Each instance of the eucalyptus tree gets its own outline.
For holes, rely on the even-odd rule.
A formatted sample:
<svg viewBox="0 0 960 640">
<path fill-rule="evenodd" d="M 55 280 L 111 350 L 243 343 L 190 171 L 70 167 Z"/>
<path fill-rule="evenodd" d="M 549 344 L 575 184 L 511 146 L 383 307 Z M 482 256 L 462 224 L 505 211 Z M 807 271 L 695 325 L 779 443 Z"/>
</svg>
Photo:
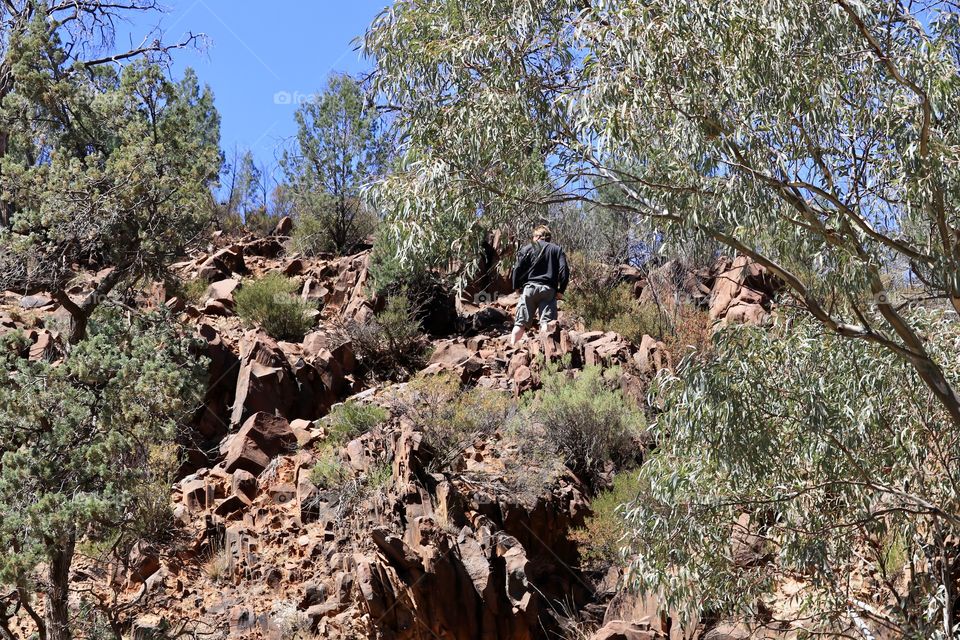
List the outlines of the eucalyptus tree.
<svg viewBox="0 0 960 640">
<path fill-rule="evenodd" d="M 533 207 L 574 198 L 611 207 L 627 216 L 656 220 L 667 238 L 710 238 L 763 264 L 787 284 L 795 299 L 832 332 L 880 344 L 912 364 L 955 422 L 960 422 L 960 397 L 901 308 L 885 294 L 884 266 L 898 257 L 924 285 L 924 293 L 960 306 L 960 237 L 957 216 L 960 185 L 960 22 L 956 3 L 831 0 L 804 2 L 626 0 L 414 1 L 395 4 L 376 18 L 362 41 L 376 68 L 374 80 L 404 139 L 403 170 L 383 180 L 379 192 L 392 218 L 400 260 L 435 259 L 479 240 L 483 222 L 519 215 Z M 597 185 L 620 192 L 615 201 L 606 201 Z"/>
<path fill-rule="evenodd" d="M 343 253 L 350 251 L 372 230 L 376 215 L 371 212 L 360 191 L 384 172 L 392 150 L 375 107 L 367 104 L 367 97 L 358 81 L 347 75 L 334 74 L 330 77 L 324 91 L 298 108 L 296 116 L 298 130 L 294 148 L 284 154 L 281 163 L 286 175 L 286 189 L 301 220 L 297 238 L 302 249 L 318 249 Z M 304 237 L 303 230 L 309 230 L 308 237 Z"/>
<path fill-rule="evenodd" d="M 960 525 L 960 468 L 955 464 L 960 432 L 908 363 L 890 358 L 882 346 L 823 332 L 820 324 L 788 313 L 789 318 L 771 329 L 737 328 L 720 333 L 715 359 L 690 361 L 676 373 L 661 376 L 655 390 L 664 410 L 652 430 L 660 445 L 640 471 L 640 493 L 624 513 L 632 528 L 628 544 L 635 553 L 632 575 L 645 590 L 661 594 L 672 607 L 739 614 L 757 611 L 757 602 L 766 602 L 774 625 L 787 624 L 814 636 L 849 637 L 955 638 L 959 630 L 956 619 L 958 550 L 954 537 Z M 930 339 L 926 348 L 944 362 L 950 377 L 960 375 L 959 326 L 941 312 L 926 311 L 911 318 Z M 774 587 L 790 584 L 790 600 L 768 598 Z"/>
<path fill-rule="evenodd" d="M 784 282 L 788 297 L 834 339 L 823 344 L 841 354 L 781 379 L 790 395 L 830 384 L 837 394 L 831 409 L 839 424 L 859 430 L 862 419 L 835 403 L 861 404 L 864 383 L 849 376 L 872 375 L 870 368 L 851 372 L 849 360 L 869 352 L 871 366 L 883 366 L 890 392 L 917 398 L 921 406 L 897 418 L 916 429 L 918 421 L 950 443 L 960 429 L 960 398 L 953 351 L 937 346 L 931 332 L 953 330 L 954 318 L 930 326 L 916 307 L 941 305 L 960 312 L 960 8 L 955 1 L 815 0 L 801 3 L 778 0 L 523 0 L 414 0 L 396 4 L 377 17 L 363 39 L 364 49 L 375 65 L 374 80 L 404 142 L 401 170 L 382 180 L 375 191 L 388 217 L 396 261 L 437 263 L 479 248 L 484 228 L 570 199 L 614 210 L 630 220 L 654 224 L 667 242 L 716 242 L 759 263 Z M 908 475 L 879 483 L 874 465 L 858 499 L 894 504 L 903 518 L 929 519 L 915 528 L 924 549 L 937 549 L 934 530 L 958 531 L 957 492 L 950 465 L 929 467 L 945 490 L 930 505 L 902 487 Z M 721 407 L 687 411 L 684 429 L 730 427 L 710 441 L 719 447 L 729 439 L 777 468 L 777 455 L 732 418 L 749 409 L 728 399 Z M 696 560 L 682 550 L 657 556 L 650 547 L 647 568 L 668 588 L 677 588 Z M 794 402 L 771 425 L 818 425 L 802 411 L 816 403 Z M 824 478 L 853 488 L 863 482 L 857 469 L 837 463 Z M 941 635 L 953 636 L 955 595 L 949 592 L 935 611 L 944 613 Z M 840 460 L 843 447 L 829 439 L 820 443 L 822 454 Z M 690 527 L 718 522 L 689 509 Z M 761 500 L 779 501 L 771 484 L 760 484 Z M 664 494 L 664 505 L 681 508 L 681 496 Z M 656 480 L 666 487 L 676 478 L 661 468 Z M 777 390 L 769 385 L 758 401 L 776 400 Z M 732 506 L 752 512 L 757 504 L 746 499 Z M 934 581 L 934 588 L 953 579 L 949 571 Z M 907 279 L 912 287 L 890 287 Z M 872 446 L 865 438 L 850 446 Z"/>
</svg>

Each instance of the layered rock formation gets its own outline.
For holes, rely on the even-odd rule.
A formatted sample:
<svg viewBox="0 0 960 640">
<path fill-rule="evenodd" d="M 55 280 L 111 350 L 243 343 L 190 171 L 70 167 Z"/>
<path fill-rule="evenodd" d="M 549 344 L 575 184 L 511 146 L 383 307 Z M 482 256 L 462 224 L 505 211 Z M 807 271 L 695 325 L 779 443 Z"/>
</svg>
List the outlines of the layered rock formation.
<svg viewBox="0 0 960 640">
<path fill-rule="evenodd" d="M 643 611 L 621 607 L 617 617 L 603 616 L 607 599 L 578 567 L 578 550 L 567 534 L 589 514 L 589 500 L 583 483 L 568 471 L 537 467 L 500 431 L 469 446 L 453 472 L 438 472 L 431 463 L 433 454 L 412 422 L 395 410 L 394 399 L 404 386 L 372 387 L 360 377 L 354 349 L 339 327 L 345 321 L 367 322 L 379 304 L 367 296 L 369 252 L 337 259 L 283 256 L 282 237 L 248 238 L 174 265 L 183 279 L 208 282 L 200 299 L 187 300 L 157 288 L 140 302 L 167 306 L 194 326 L 209 362 L 209 383 L 182 443 L 189 455 L 172 495 L 177 527 L 175 540 L 164 545 L 139 544 L 121 566 L 79 563 L 76 584 L 124 605 L 135 638 L 190 633 L 215 636 L 292 637 L 303 634 L 329 638 L 441 639 L 554 638 L 567 607 L 583 611 L 602 627 L 596 639 L 690 637 L 652 604 Z M 673 363 L 666 346 L 647 335 L 635 345 L 615 333 L 578 330 L 564 319 L 514 349 L 506 341 L 517 294 L 509 294 L 492 258 L 475 293 L 493 291 L 498 295 L 460 302 L 456 335 L 433 339 L 433 355 L 422 375 L 452 374 L 466 384 L 518 397 L 537 388 L 544 363 L 562 361 L 574 369 L 595 365 L 618 368 L 624 392 L 642 399 L 648 379 Z M 760 268 L 740 259 L 701 272 L 681 274 L 675 264 L 660 267 L 719 323 L 766 321 L 776 287 Z M 298 281 L 301 298 L 317 303 L 316 327 L 297 343 L 277 341 L 258 328 L 243 325 L 234 312 L 234 296 L 243 279 L 278 271 Z M 314 485 L 310 473 L 328 436 L 321 418 L 346 399 L 386 407 L 392 416 L 379 428 L 336 447 L 335 456 L 349 472 L 345 483 L 333 491 Z M 8 291 L 0 318 L 0 331 L 25 330 L 31 344 L 24 357 L 55 360 L 62 352 L 56 303 L 42 296 L 21 297 Z M 624 268 L 640 299 L 655 295 L 651 277 Z"/>
</svg>

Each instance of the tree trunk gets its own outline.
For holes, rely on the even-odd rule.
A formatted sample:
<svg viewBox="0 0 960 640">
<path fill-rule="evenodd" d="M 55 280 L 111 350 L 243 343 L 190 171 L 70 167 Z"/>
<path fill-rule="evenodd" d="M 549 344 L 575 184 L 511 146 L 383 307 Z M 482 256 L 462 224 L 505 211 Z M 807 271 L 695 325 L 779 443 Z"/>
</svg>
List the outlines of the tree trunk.
<svg viewBox="0 0 960 640">
<path fill-rule="evenodd" d="M 77 344 L 86 337 L 87 327 L 90 313 L 82 306 L 72 301 L 64 291 L 56 291 L 53 296 L 57 301 L 70 315 L 70 325 L 68 343 L 72 345 Z"/>
<path fill-rule="evenodd" d="M 71 640 L 72 636 L 70 625 L 69 592 L 70 570 L 74 554 L 75 542 L 75 534 L 71 532 L 56 546 L 50 550 L 48 558 L 48 582 L 44 615 L 46 620 L 46 640 Z"/>
</svg>

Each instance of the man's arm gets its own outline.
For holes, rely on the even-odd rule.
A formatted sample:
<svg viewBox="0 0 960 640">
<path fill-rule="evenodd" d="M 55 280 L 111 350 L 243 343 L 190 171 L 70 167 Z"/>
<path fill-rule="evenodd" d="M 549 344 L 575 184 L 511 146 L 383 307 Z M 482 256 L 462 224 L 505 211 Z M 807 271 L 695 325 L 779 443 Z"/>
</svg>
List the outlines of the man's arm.
<svg viewBox="0 0 960 640">
<path fill-rule="evenodd" d="M 512 286 L 514 291 L 519 290 L 523 287 L 524 283 L 519 280 L 526 277 L 528 269 L 527 264 L 529 257 L 529 253 L 525 245 L 518 253 L 517 260 L 512 273 Z"/>
<path fill-rule="evenodd" d="M 568 286 L 569 280 L 569 270 L 564 251 L 560 248 L 559 263 L 559 284 L 558 293 L 563 294 Z"/>
</svg>

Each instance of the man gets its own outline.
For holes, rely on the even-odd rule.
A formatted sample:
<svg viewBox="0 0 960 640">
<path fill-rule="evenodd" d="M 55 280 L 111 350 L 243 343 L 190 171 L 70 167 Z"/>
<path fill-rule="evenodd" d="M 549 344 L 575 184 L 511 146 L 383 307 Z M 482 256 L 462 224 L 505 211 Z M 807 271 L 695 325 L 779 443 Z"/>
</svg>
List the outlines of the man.
<svg viewBox="0 0 960 640">
<path fill-rule="evenodd" d="M 534 230 L 531 243 L 519 251 L 513 272 L 512 283 L 514 290 L 520 291 L 520 297 L 517 308 L 515 324 L 511 337 L 511 344 L 516 345 L 523 337 L 528 326 L 533 326 L 535 314 L 539 314 L 539 323 L 542 331 L 550 321 L 557 319 L 557 295 L 564 293 L 569 281 L 569 272 L 567 262 L 562 248 L 551 242 L 551 233 L 549 227 L 541 226 Z"/>
</svg>

